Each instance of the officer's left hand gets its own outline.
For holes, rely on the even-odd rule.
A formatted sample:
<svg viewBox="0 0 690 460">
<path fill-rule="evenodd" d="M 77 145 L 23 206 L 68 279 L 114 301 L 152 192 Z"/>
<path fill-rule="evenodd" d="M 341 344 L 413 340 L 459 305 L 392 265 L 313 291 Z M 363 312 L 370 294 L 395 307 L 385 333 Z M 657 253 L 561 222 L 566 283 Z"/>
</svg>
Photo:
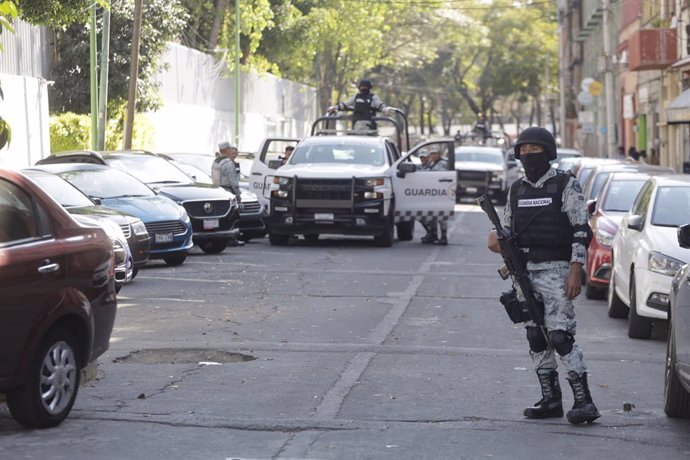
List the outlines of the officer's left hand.
<svg viewBox="0 0 690 460">
<path fill-rule="evenodd" d="M 575 298 L 580 294 L 582 285 L 581 276 L 582 264 L 578 263 L 571 263 L 569 272 L 566 280 L 565 287 L 565 293 L 567 298 L 571 300 Z"/>
</svg>

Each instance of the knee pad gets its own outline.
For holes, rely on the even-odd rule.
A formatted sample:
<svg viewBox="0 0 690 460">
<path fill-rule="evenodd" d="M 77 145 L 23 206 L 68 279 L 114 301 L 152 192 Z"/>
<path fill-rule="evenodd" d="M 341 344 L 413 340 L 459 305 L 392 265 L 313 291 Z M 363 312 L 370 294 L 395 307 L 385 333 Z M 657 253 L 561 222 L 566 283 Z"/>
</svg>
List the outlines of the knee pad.
<svg viewBox="0 0 690 460">
<path fill-rule="evenodd" d="M 560 356 L 564 356 L 570 353 L 573 349 L 574 339 L 572 335 L 564 331 L 560 330 L 548 331 L 549 339 L 553 348 Z"/>
<path fill-rule="evenodd" d="M 529 326 L 526 329 L 527 341 L 528 339 L 530 350 L 533 352 L 538 353 L 542 352 L 547 349 L 548 344 L 541 329 L 542 328 Z"/>
</svg>

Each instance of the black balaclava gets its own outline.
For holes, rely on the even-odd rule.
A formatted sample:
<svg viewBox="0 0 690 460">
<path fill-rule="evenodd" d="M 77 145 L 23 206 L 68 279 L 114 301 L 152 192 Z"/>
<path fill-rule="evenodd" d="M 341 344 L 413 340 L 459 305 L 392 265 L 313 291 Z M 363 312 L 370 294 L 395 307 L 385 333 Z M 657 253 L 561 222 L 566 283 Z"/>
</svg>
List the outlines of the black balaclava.
<svg viewBox="0 0 690 460">
<path fill-rule="evenodd" d="M 370 88 L 366 87 L 360 87 L 359 90 L 362 95 L 369 95 L 370 91 Z"/>
<path fill-rule="evenodd" d="M 550 164 L 545 152 L 539 152 L 520 155 L 520 160 L 524 168 L 527 179 L 531 182 L 536 183 L 539 179 L 542 176 L 549 170 Z"/>
</svg>

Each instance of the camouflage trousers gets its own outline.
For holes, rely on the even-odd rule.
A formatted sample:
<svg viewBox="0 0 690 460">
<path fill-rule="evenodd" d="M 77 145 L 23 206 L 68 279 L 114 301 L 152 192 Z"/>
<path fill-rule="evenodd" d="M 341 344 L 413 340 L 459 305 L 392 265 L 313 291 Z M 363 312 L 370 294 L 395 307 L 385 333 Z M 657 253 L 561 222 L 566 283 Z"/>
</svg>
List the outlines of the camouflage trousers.
<svg viewBox="0 0 690 460">
<path fill-rule="evenodd" d="M 567 298 L 565 294 L 565 282 L 570 267 L 565 265 L 542 270 L 530 270 L 529 275 L 536 294 L 542 298 L 545 308 L 544 321 L 547 331 L 562 330 L 575 337 L 576 325 L 573 301 Z M 566 372 L 575 371 L 580 375 L 588 370 L 584 360 L 582 351 L 578 344 L 574 343 L 571 352 L 564 356 L 559 355 L 549 347 L 545 351 L 537 353 L 530 350 L 530 355 L 533 361 L 535 370 L 544 369 L 554 369 L 558 368 L 557 355 Z M 525 300 L 520 290 L 516 287 L 520 300 Z M 535 326 L 534 322 L 528 321 L 525 326 Z"/>
</svg>

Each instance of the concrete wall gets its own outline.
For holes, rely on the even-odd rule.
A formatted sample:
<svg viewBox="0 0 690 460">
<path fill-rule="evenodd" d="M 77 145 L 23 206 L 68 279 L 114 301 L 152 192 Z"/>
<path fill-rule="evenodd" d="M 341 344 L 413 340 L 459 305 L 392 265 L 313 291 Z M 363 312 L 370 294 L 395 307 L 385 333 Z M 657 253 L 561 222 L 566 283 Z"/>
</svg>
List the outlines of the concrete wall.
<svg viewBox="0 0 690 460">
<path fill-rule="evenodd" d="M 189 152 L 210 153 L 216 151 L 218 142 L 225 141 L 235 143 L 235 76 L 228 76 L 225 67 L 211 56 L 179 45 L 170 43 L 163 60 L 169 65 L 160 75 L 164 105 L 160 110 L 146 114 L 156 127 L 155 149 L 160 152 Z M 241 73 L 240 82 L 240 118 L 239 147 L 241 151 L 254 152 L 265 137 L 273 136 L 300 137 L 307 134 L 316 115 L 317 100 L 316 91 L 312 88 L 273 76 Z"/>
<path fill-rule="evenodd" d="M 0 167 L 13 168 L 28 166 L 49 153 L 48 106 L 48 82 L 45 78 L 48 69 L 47 34 L 45 28 L 33 26 L 21 21 L 14 21 L 15 34 L 6 31 L 0 34 L 0 41 L 5 49 L 0 54 L 0 85 L 4 94 L 4 99 L 0 99 L 0 116 L 9 122 L 12 132 L 11 144 L 0 151 Z"/>
</svg>

